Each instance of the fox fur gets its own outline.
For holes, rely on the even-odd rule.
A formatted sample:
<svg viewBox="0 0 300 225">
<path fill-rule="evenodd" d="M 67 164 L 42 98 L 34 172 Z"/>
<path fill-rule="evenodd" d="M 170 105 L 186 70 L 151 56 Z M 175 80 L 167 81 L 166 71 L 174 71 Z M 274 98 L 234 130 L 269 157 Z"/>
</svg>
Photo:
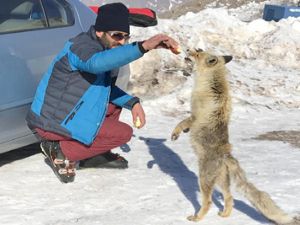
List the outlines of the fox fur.
<svg viewBox="0 0 300 225">
<path fill-rule="evenodd" d="M 193 59 L 196 69 L 194 84 L 191 101 L 191 116 L 185 119 L 178 124 L 172 132 L 171 139 L 175 141 L 183 130 L 185 132 L 190 131 L 190 138 L 191 144 L 198 158 L 199 170 L 199 182 L 202 198 L 202 202 L 201 209 L 194 215 L 187 217 L 192 221 L 199 221 L 206 215 L 212 202 L 212 195 L 215 184 L 220 187 L 224 200 L 224 210 L 218 213 L 222 217 L 229 217 L 233 208 L 233 198 L 230 189 L 231 180 L 235 183 L 237 188 L 253 205 L 257 209 L 266 217 L 270 220 L 278 224 L 300 224 L 299 220 L 295 219 L 281 210 L 266 192 L 258 190 L 253 184 L 249 182 L 237 159 L 235 159 L 231 153 L 232 148 L 229 142 L 228 124 L 231 112 L 231 100 L 229 86 L 225 64 L 231 60 L 232 56 L 216 56 L 198 49 L 188 51 L 188 55 Z"/>
</svg>

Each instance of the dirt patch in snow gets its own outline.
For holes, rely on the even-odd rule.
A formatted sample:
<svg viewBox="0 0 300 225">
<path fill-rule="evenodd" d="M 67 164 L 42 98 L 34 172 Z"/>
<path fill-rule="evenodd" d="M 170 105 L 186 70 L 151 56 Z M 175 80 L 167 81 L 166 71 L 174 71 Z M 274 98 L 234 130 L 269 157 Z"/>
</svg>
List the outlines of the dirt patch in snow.
<svg viewBox="0 0 300 225">
<path fill-rule="evenodd" d="M 300 148 L 300 131 L 291 130 L 289 131 L 276 131 L 268 132 L 264 134 L 262 134 L 252 139 L 261 140 L 280 141 L 290 144 L 295 147 Z"/>
</svg>

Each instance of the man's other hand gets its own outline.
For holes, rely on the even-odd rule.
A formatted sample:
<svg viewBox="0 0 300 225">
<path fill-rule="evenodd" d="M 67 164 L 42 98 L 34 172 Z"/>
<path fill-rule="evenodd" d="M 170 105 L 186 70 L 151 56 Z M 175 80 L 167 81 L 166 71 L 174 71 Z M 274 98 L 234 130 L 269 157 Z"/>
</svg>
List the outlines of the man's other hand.
<svg viewBox="0 0 300 225">
<path fill-rule="evenodd" d="M 140 103 L 136 103 L 133 107 L 131 111 L 132 114 L 133 124 L 137 124 L 136 123 L 138 117 L 140 121 L 140 125 L 136 128 L 142 128 L 145 124 L 146 123 L 144 110 L 143 109 Z"/>
</svg>

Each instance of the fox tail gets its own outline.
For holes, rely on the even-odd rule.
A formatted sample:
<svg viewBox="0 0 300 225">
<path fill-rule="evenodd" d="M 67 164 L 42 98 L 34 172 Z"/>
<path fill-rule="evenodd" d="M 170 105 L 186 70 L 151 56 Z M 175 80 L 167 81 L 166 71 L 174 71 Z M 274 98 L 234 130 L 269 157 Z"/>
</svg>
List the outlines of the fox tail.
<svg viewBox="0 0 300 225">
<path fill-rule="evenodd" d="M 244 171 L 240 166 L 238 161 L 231 155 L 228 155 L 225 160 L 225 163 L 229 170 L 230 177 L 235 183 L 238 191 L 242 193 L 253 205 L 256 209 L 260 211 L 265 217 L 274 222 L 278 224 L 291 225 L 300 225 L 300 221 L 287 214 L 281 209 L 275 203 L 271 198 L 268 193 L 258 190 L 253 184 L 248 181 Z"/>
</svg>

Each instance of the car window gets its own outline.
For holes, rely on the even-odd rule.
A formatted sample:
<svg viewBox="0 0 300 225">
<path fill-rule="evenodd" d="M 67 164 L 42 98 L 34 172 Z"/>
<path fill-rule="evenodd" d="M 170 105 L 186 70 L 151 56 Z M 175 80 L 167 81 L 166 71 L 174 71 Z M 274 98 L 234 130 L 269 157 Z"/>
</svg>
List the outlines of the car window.
<svg viewBox="0 0 300 225">
<path fill-rule="evenodd" d="M 46 15 L 50 27 L 68 26 L 74 24 L 74 18 L 73 13 L 71 9 L 71 6 L 64 0 L 42 0 Z"/>
<path fill-rule="evenodd" d="M 27 30 L 37 29 L 47 27 L 45 16 L 40 0 L 9 0 L 1 4 L 0 11 L 0 33 L 15 32 Z"/>
<path fill-rule="evenodd" d="M 63 0 L 6 0 L 5 3 L 2 3 L 0 9 L 0 34 L 3 33 L 17 32 L 44 28 L 53 27 L 70 26 L 74 24 L 75 19 L 70 4 Z"/>
</svg>

